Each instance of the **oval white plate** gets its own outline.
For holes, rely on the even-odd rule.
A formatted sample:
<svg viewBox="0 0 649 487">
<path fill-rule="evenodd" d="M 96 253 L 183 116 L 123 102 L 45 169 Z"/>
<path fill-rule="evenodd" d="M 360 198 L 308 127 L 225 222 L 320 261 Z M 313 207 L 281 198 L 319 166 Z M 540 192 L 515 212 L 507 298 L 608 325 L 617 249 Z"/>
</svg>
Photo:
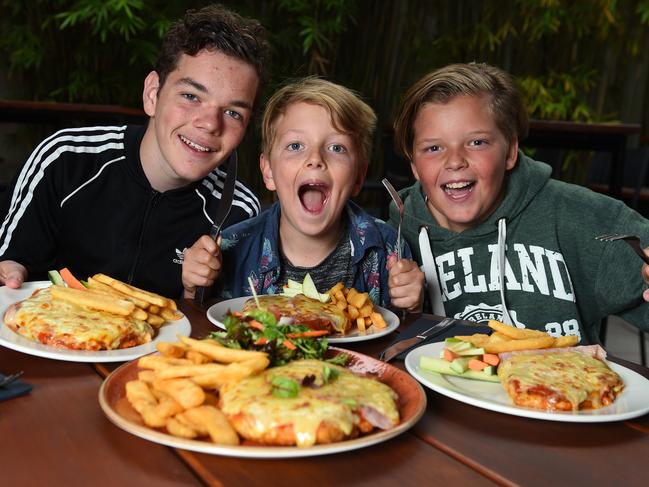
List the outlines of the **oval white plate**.
<svg viewBox="0 0 649 487">
<path fill-rule="evenodd" d="M 166 324 L 161 327 L 156 337 L 150 342 L 146 344 L 124 349 L 104 351 L 83 351 L 60 349 L 32 341 L 16 333 L 4 325 L 4 319 L 0 323 L 0 345 L 17 351 L 36 356 L 52 359 L 77 362 L 119 362 L 128 361 L 156 351 L 156 343 L 160 341 L 177 341 L 176 335 L 180 334 L 188 336 L 191 332 L 191 326 L 189 320 L 184 316 L 180 319 Z M 37 289 L 48 287 L 51 283 L 47 281 L 25 282 L 20 289 L 12 289 L 5 286 L 0 287 L 0 312 L 2 316 L 9 305 L 27 298 Z"/>
<path fill-rule="evenodd" d="M 368 330 L 364 332 L 359 331 L 354 325 L 347 335 L 336 334 L 327 336 L 329 343 L 345 343 L 363 341 L 369 340 L 381 337 L 391 333 L 399 326 L 399 319 L 392 311 L 375 305 L 375 309 L 380 312 L 387 324 L 387 327 L 382 329 L 375 329 L 372 327 Z M 244 296 L 219 302 L 211 306 L 207 311 L 207 318 L 214 324 L 221 329 L 225 329 L 223 322 L 225 316 L 228 311 L 240 311 L 248 299 L 252 299 L 252 296 Z"/>
<path fill-rule="evenodd" d="M 607 422 L 625 420 L 640 416 L 649 412 L 649 379 L 621 365 L 607 361 L 608 366 L 621 377 L 625 384 L 625 388 L 612 405 L 600 409 L 569 412 L 548 412 L 513 405 L 502 384 L 466 379 L 459 377 L 441 374 L 421 369 L 419 365 L 421 355 L 438 357 L 444 346 L 444 342 L 438 342 L 419 347 L 413 350 L 406 356 L 405 365 L 409 373 L 420 382 L 434 391 L 462 402 L 493 411 L 524 417 L 554 421 L 573 422 Z"/>
<path fill-rule="evenodd" d="M 331 454 L 355 450 L 386 441 L 408 430 L 420 419 L 426 408 L 426 395 L 421 385 L 404 371 L 366 355 L 351 351 L 331 348 L 332 352 L 349 354 L 351 358 L 348 368 L 356 373 L 373 377 L 390 386 L 399 396 L 398 404 L 401 422 L 393 428 L 386 430 L 377 429 L 369 434 L 345 441 L 302 448 L 294 446 L 256 446 L 243 444 L 238 446 L 219 445 L 208 441 L 186 439 L 173 436 L 160 429 L 153 429 L 144 425 L 140 416 L 131 406 L 126 398 L 125 383 L 136 378 L 140 369 L 136 361 L 122 365 L 110 374 L 103 382 L 99 392 L 99 403 L 106 416 L 116 425 L 127 432 L 147 440 L 172 447 L 210 454 L 246 458 L 292 458 Z"/>
</svg>

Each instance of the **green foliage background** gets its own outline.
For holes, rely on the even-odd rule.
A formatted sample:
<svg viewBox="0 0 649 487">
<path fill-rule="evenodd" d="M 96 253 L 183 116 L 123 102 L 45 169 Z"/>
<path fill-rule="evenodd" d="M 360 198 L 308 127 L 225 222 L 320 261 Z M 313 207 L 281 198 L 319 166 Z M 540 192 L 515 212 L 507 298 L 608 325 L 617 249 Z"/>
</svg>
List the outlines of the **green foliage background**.
<svg viewBox="0 0 649 487">
<path fill-rule="evenodd" d="M 272 81 L 265 96 L 286 78 L 316 73 L 359 91 L 377 111 L 381 129 L 377 134 L 375 157 L 368 177 L 376 179 L 386 171 L 383 162 L 389 159 L 389 131 L 392 115 L 402 92 L 424 73 L 451 62 L 482 61 L 498 65 L 517 76 L 528 100 L 532 118 L 584 121 L 620 121 L 642 123 L 645 135 L 649 132 L 649 0 L 399 0 L 244 0 L 221 2 L 241 14 L 258 18 L 267 28 L 273 48 Z M 142 82 L 156 57 L 160 39 L 172 20 L 181 16 L 186 9 L 206 5 L 205 1 L 107 0 L 34 0 L 27 2 L 0 0 L 0 68 L 4 69 L 13 98 L 23 99 L 110 104 L 140 107 Z M 256 133 L 253 128 L 242 149 L 256 162 Z M 249 164 L 250 180 L 256 177 L 256 163 Z"/>
</svg>

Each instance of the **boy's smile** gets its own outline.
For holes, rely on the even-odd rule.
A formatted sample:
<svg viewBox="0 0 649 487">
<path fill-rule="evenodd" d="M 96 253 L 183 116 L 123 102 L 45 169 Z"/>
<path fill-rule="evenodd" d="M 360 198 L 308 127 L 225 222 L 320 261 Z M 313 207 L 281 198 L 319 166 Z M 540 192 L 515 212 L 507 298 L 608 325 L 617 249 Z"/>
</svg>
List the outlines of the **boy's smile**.
<svg viewBox="0 0 649 487">
<path fill-rule="evenodd" d="M 161 88 L 157 73 L 151 72 L 145 81 L 144 96 L 145 111 L 151 118 L 141 146 L 141 160 L 147 177 L 154 188 L 161 191 L 177 188 L 202 179 L 223 161 L 241 142 L 250 118 L 258 84 L 258 77 L 254 68 L 245 62 L 216 51 L 203 50 L 195 56 L 182 55 L 175 70 L 170 73 Z"/>
<path fill-rule="evenodd" d="M 341 215 L 349 198 L 359 192 L 365 175 L 366 164 L 358 161 L 358 155 L 351 136 L 342 132 L 334 126 L 328 110 L 318 105 L 299 101 L 289 106 L 276 122 L 276 133 L 270 153 L 261 155 L 260 164 L 266 187 L 277 192 L 281 205 L 280 233 L 284 241 L 290 237 L 338 239 L 341 228 Z"/>
<path fill-rule="evenodd" d="M 421 107 L 414 122 L 413 159 L 412 166 L 414 175 L 421 183 L 428 200 L 428 206 L 439 225 L 455 232 L 461 232 L 482 222 L 496 209 L 502 199 L 505 173 L 516 165 L 518 145 L 516 139 L 509 144 L 496 125 L 489 109 L 487 97 L 459 96 L 444 104 L 428 103 Z"/>
</svg>

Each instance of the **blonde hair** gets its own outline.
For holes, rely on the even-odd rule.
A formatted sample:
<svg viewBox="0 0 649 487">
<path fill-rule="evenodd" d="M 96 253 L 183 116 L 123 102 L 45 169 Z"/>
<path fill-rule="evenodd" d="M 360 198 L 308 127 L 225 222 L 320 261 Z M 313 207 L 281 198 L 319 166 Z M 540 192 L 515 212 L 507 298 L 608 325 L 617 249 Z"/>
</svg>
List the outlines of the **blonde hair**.
<svg viewBox="0 0 649 487">
<path fill-rule="evenodd" d="M 368 163 L 371 154 L 373 133 L 376 125 L 376 116 L 373 110 L 353 91 L 345 87 L 320 78 L 312 77 L 306 77 L 286 85 L 273 94 L 266 105 L 262 122 L 262 152 L 269 156 L 276 134 L 276 120 L 287 111 L 288 107 L 296 103 L 303 102 L 321 106 L 329 112 L 333 125 L 337 130 L 350 136 L 354 142 L 360 161 Z"/>
<path fill-rule="evenodd" d="M 402 155 L 411 160 L 414 135 L 413 125 L 420 109 L 424 104 L 431 103 L 445 104 L 459 96 L 489 96 L 489 109 L 496 125 L 510 143 L 516 136 L 520 142 L 527 136 L 529 126 L 528 113 L 522 96 L 513 77 L 501 69 L 482 63 L 469 63 L 467 64 L 452 64 L 427 74 L 418 81 L 405 93 L 394 121 L 394 129 L 395 145 Z"/>
</svg>

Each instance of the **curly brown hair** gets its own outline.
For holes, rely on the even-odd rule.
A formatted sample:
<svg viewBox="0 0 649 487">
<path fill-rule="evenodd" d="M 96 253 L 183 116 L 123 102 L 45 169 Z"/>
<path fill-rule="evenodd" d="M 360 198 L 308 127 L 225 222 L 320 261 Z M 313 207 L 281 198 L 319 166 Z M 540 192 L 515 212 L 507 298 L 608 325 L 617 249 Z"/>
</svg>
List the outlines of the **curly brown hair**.
<svg viewBox="0 0 649 487">
<path fill-rule="evenodd" d="M 257 20 L 243 17 L 218 4 L 212 4 L 197 10 L 188 10 L 183 18 L 173 23 L 163 39 L 160 53 L 154 69 L 158 74 L 161 88 L 170 72 L 175 70 L 182 55 L 194 56 L 204 49 L 218 51 L 243 61 L 254 67 L 259 78 L 260 86 L 258 93 L 262 92 L 261 88 L 268 78 L 267 66 L 270 55 L 270 48 L 266 38 L 265 29 Z"/>
</svg>

